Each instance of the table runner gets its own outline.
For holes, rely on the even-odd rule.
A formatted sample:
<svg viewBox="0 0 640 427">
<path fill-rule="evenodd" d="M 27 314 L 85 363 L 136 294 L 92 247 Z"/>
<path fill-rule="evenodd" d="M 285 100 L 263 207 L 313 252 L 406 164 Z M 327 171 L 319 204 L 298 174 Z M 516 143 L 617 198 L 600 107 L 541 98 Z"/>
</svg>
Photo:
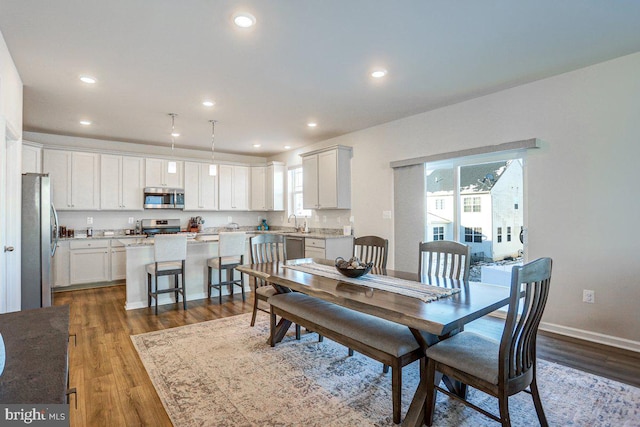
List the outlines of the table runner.
<svg viewBox="0 0 640 427">
<path fill-rule="evenodd" d="M 349 278 L 336 271 L 334 266 L 330 266 L 311 262 L 298 264 L 286 265 L 284 267 L 299 271 L 358 285 L 399 294 L 419 299 L 425 302 L 433 301 L 441 298 L 450 296 L 461 291 L 457 288 L 447 288 L 425 284 L 419 282 L 401 279 L 389 276 L 370 274 L 365 275 L 358 278 Z"/>
</svg>

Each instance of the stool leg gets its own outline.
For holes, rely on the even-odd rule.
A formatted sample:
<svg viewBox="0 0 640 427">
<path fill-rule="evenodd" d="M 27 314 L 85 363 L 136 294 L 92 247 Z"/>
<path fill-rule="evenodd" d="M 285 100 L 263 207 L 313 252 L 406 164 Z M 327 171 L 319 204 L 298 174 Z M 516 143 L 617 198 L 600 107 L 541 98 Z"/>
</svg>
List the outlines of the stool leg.
<svg viewBox="0 0 640 427">
<path fill-rule="evenodd" d="M 220 265 L 218 271 L 218 282 L 219 300 L 219 304 L 222 304 L 222 294 L 221 296 L 222 290 L 222 265 Z"/>
<path fill-rule="evenodd" d="M 208 280 L 208 286 L 207 284 L 208 290 L 208 296 L 209 300 L 211 297 L 212 273 L 212 269 L 211 267 L 207 267 L 208 269 L 208 276 L 207 274 Z"/>
<path fill-rule="evenodd" d="M 184 260 L 183 262 L 183 266 L 181 275 L 182 283 L 182 292 L 183 304 L 183 308 L 186 312 L 187 309 L 186 292 L 185 271 Z"/>
<path fill-rule="evenodd" d="M 154 296 L 155 300 L 155 315 L 159 314 L 158 313 L 158 299 L 157 288 L 158 288 L 157 283 L 157 275 L 155 275 L 155 288 L 156 292 Z"/>
<path fill-rule="evenodd" d="M 174 293 L 175 298 L 175 302 L 177 303 L 179 302 L 178 293 L 179 295 L 178 286 L 179 282 L 178 281 L 178 274 L 175 274 L 174 277 L 174 288 L 176 289 Z"/>
<path fill-rule="evenodd" d="M 151 279 L 151 274 L 147 273 L 148 291 L 148 307 L 152 306 L 151 305 L 151 283 L 152 277 Z"/>
</svg>

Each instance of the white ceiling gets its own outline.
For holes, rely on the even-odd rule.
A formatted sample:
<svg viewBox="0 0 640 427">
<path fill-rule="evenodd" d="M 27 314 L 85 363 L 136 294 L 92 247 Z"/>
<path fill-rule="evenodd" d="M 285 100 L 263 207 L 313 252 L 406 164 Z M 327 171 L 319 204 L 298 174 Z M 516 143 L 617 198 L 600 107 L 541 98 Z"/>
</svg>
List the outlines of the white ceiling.
<svg viewBox="0 0 640 427">
<path fill-rule="evenodd" d="M 283 151 L 283 145 L 301 146 L 635 52 L 640 51 L 640 0 L 521 0 L 397 0 L 119 0 L 0 0 L 0 28 L 24 83 L 24 130 L 159 145 L 170 145 L 171 112 L 178 113 L 176 146 L 209 149 L 211 144 L 211 119 L 216 119 L 216 150 L 262 156 Z M 231 16 L 238 11 L 252 12 L 258 23 L 250 30 L 241 30 L 232 24 Z M 388 76 L 377 82 L 368 75 L 375 66 L 388 69 Z M 99 82 L 92 87 L 78 81 L 81 74 L 95 75 Z M 217 102 L 213 109 L 201 106 L 205 98 Z M 89 128 L 79 125 L 81 118 L 94 122 Z M 305 126 L 310 120 L 319 123 L 315 130 Z"/>
</svg>

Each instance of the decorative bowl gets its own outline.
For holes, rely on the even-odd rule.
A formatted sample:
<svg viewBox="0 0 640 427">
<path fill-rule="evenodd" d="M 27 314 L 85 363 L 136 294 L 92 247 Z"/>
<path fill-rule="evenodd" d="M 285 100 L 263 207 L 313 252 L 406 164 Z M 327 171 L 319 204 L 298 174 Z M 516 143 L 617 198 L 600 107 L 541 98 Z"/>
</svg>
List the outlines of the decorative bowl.
<svg viewBox="0 0 640 427">
<path fill-rule="evenodd" d="M 345 268 L 338 266 L 339 262 L 346 262 L 342 257 L 338 257 L 335 261 L 336 270 L 345 276 L 352 278 L 357 278 L 362 276 L 370 272 L 373 266 L 373 263 L 365 263 L 367 264 L 360 263 L 360 266 L 365 268 Z"/>
</svg>

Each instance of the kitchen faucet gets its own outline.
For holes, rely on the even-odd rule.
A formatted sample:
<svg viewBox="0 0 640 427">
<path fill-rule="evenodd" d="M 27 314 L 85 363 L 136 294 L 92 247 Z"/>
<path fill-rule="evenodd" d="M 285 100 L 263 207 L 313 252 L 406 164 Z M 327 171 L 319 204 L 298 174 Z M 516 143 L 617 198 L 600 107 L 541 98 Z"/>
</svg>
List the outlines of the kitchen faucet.
<svg viewBox="0 0 640 427">
<path fill-rule="evenodd" d="M 299 231 L 297 223 L 297 218 L 295 214 L 290 214 L 288 218 L 288 223 L 290 223 L 290 220 L 292 216 L 294 219 L 294 228 L 296 232 Z"/>
</svg>

